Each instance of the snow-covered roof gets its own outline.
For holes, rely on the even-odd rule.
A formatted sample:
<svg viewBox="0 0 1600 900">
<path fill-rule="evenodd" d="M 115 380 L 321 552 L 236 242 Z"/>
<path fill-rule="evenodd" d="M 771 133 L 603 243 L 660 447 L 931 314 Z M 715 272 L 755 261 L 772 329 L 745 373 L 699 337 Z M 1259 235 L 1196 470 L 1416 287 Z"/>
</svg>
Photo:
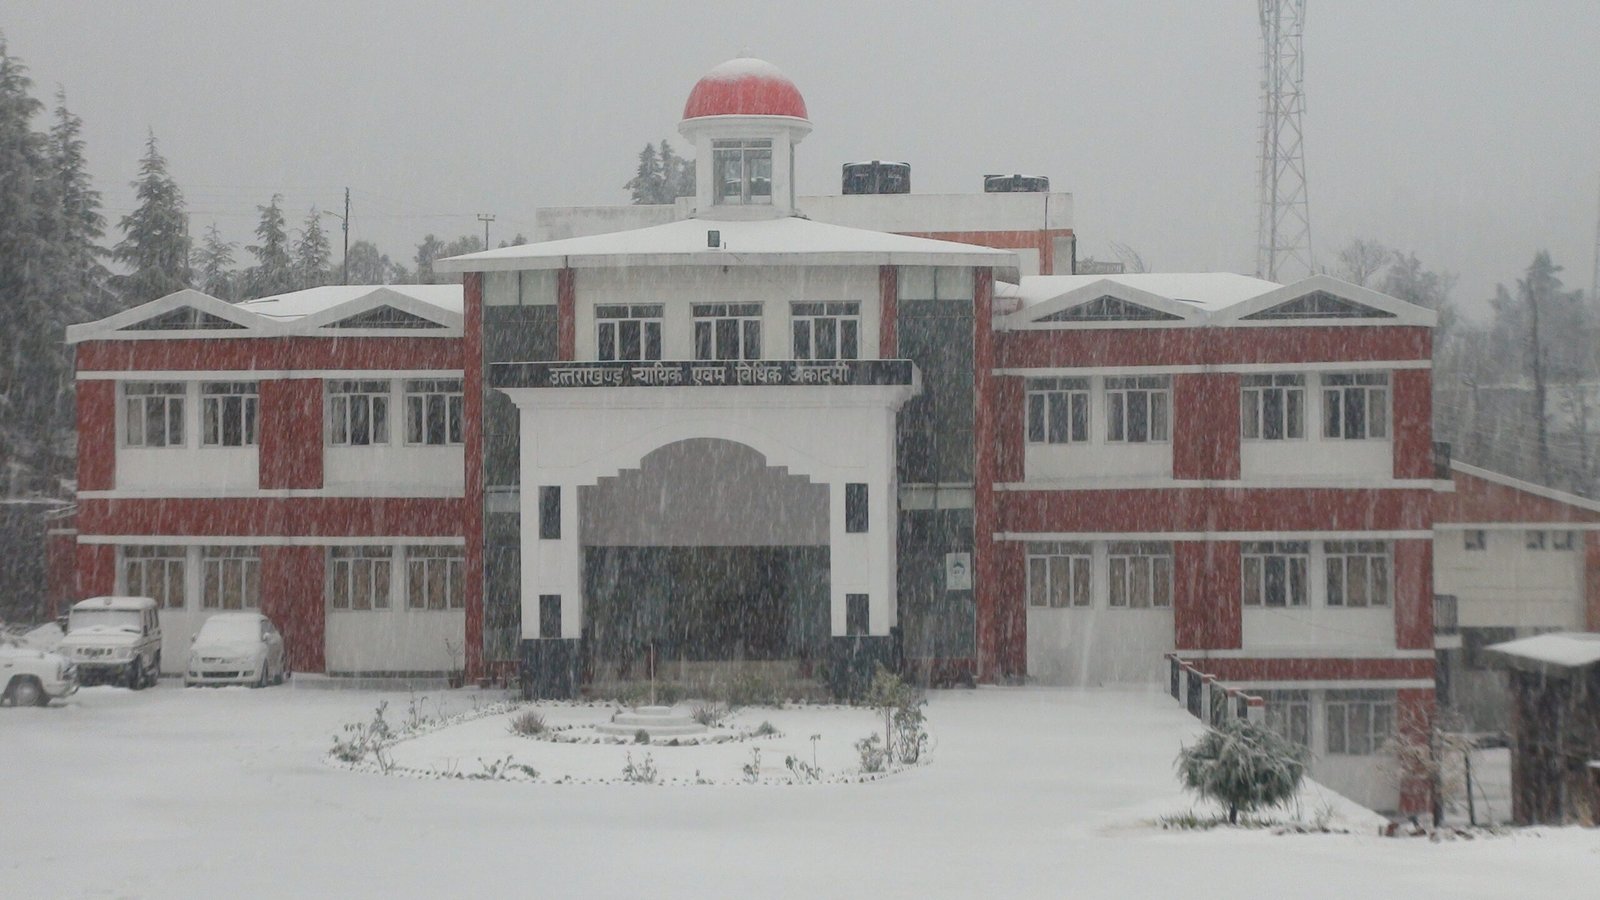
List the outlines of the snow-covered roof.
<svg viewBox="0 0 1600 900">
<path fill-rule="evenodd" d="M 502 248 L 435 261 L 434 269 L 441 272 L 497 271 L 563 268 L 613 268 L 647 266 L 732 266 L 866 265 L 870 264 L 1016 267 L 1018 258 L 1013 251 L 839 226 L 797 217 L 756 220 L 712 220 L 693 218 L 638 229 Z M 710 246 L 708 232 L 718 232 L 718 247 Z"/>
<path fill-rule="evenodd" d="M 427 303 L 449 312 L 460 314 L 463 308 L 463 288 L 457 284 L 432 284 L 428 285 L 330 285 L 244 301 L 235 304 L 238 308 L 283 321 L 301 318 L 366 297 L 380 290 L 387 291 Z"/>
<path fill-rule="evenodd" d="M 85 599 L 73 605 L 72 609 L 77 610 L 102 609 L 127 610 L 139 610 L 156 607 L 156 602 L 153 598 L 134 596 L 102 596 Z"/>
<path fill-rule="evenodd" d="M 462 328 L 463 288 L 459 285 L 369 285 L 325 286 L 232 304 L 191 288 L 176 292 L 94 322 L 68 326 L 65 339 L 71 344 L 92 340 L 141 340 L 187 338 L 215 339 L 277 337 L 290 335 L 355 336 L 460 337 Z"/>
<path fill-rule="evenodd" d="M 1588 632 L 1556 632 L 1491 645 L 1486 649 L 1505 658 L 1506 662 L 1515 668 L 1538 671 L 1548 668 L 1575 669 L 1600 663 L 1600 633 Z"/>
<path fill-rule="evenodd" d="M 1240 327 L 1303 324 L 1386 325 L 1433 327 L 1437 315 L 1431 310 L 1323 274 L 1286 285 L 1232 273 L 1145 273 L 1137 274 L 1025 276 L 1015 285 L 997 286 L 997 324 L 1003 331 L 1069 327 L 1089 328 L 1174 327 L 1209 325 Z"/>
</svg>

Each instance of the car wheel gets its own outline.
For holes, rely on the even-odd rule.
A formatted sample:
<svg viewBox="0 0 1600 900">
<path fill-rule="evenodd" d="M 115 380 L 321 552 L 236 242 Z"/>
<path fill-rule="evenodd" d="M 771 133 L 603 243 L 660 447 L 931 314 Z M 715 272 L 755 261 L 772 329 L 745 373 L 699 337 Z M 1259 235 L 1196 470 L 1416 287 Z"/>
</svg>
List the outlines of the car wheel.
<svg viewBox="0 0 1600 900">
<path fill-rule="evenodd" d="M 269 663 L 264 657 L 260 665 L 260 667 L 257 680 L 253 687 L 259 688 L 263 688 L 267 686 L 269 673 Z"/>
<path fill-rule="evenodd" d="M 153 658 L 151 669 L 150 669 L 147 675 L 147 686 L 152 687 L 158 686 L 161 666 L 161 658 L 159 652 Z"/>
<path fill-rule="evenodd" d="M 139 658 L 135 657 L 128 667 L 126 677 L 126 681 L 127 687 L 131 690 L 141 690 L 145 685 L 145 678 L 142 663 Z"/>
<path fill-rule="evenodd" d="M 20 707 L 25 706 L 46 705 L 49 700 L 36 680 L 28 676 L 18 676 L 13 678 L 4 695 L 4 699 L 12 705 Z"/>
<path fill-rule="evenodd" d="M 275 676 L 273 683 L 275 685 L 280 685 L 284 684 L 287 678 L 286 664 L 280 660 L 280 664 Z"/>
</svg>

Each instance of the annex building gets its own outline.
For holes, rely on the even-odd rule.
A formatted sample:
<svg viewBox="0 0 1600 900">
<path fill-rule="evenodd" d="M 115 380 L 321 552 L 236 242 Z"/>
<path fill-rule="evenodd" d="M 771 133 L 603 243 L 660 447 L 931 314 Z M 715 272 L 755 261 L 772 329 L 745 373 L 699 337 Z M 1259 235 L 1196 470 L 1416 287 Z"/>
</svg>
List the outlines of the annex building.
<svg viewBox="0 0 1600 900">
<path fill-rule="evenodd" d="M 1267 719 L 1317 753 L 1316 776 L 1376 808 L 1417 807 L 1419 784 L 1398 795 L 1374 771 L 1388 737 L 1425 730 L 1434 706 L 1433 496 L 1440 483 L 1431 434 L 1431 312 L 1324 276 L 1285 286 L 1233 274 L 1076 275 L 1068 194 L 847 195 L 811 203 L 795 196 L 794 157 L 812 126 L 801 92 L 769 63 L 737 59 L 716 68 L 692 89 L 680 128 L 699 160 L 697 194 L 671 207 L 556 211 L 541 219 L 555 239 L 439 261 L 435 270 L 462 274 L 461 286 L 328 287 L 233 305 L 189 290 L 67 332 L 77 351 L 80 456 L 76 592 L 153 595 L 179 640 L 213 610 L 257 607 L 280 621 L 299 672 L 516 674 L 534 695 L 567 697 L 589 686 L 656 676 L 702 682 L 740 671 L 836 691 L 879 662 L 936 682 L 1152 683 L 1165 679 L 1167 654 L 1266 700 Z"/>
</svg>

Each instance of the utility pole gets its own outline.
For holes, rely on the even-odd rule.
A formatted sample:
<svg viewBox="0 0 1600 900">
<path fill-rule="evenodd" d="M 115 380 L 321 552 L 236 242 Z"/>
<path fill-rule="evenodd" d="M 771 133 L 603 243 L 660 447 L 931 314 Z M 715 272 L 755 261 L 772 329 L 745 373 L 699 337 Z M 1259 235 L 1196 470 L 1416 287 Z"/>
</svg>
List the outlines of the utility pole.
<svg viewBox="0 0 1600 900">
<path fill-rule="evenodd" d="M 1306 277 L 1314 273 L 1310 232 L 1301 117 L 1304 109 L 1302 40 L 1306 0 L 1259 0 L 1259 14 L 1263 45 L 1262 110 L 1257 276 L 1269 280 Z"/>
<path fill-rule="evenodd" d="M 483 248 L 486 250 L 490 248 L 489 241 L 489 223 L 495 221 L 496 216 L 492 214 L 478 214 L 477 219 L 484 224 L 484 237 Z"/>
<path fill-rule="evenodd" d="M 344 257 L 342 265 L 342 284 L 349 285 L 348 255 L 349 249 L 350 190 L 347 186 L 344 190 L 344 212 L 342 216 L 331 211 L 324 210 L 323 214 L 339 218 L 342 224 Z"/>
<path fill-rule="evenodd" d="M 1600 306 L 1600 218 L 1597 219 L 1594 264 L 1591 283 L 1591 304 Z"/>
</svg>

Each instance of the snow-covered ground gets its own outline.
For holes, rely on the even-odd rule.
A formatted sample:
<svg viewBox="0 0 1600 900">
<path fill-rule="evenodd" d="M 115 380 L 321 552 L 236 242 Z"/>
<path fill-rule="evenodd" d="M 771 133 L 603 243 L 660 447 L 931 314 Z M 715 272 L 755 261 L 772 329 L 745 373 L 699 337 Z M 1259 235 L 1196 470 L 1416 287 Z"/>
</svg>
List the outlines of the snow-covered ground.
<svg viewBox="0 0 1600 900">
<path fill-rule="evenodd" d="M 1161 814 L 1191 808 L 1172 775 L 1173 756 L 1199 727 L 1160 693 L 1010 689 L 937 693 L 928 714 L 937 743 L 932 763 L 869 784 L 676 786 L 564 785 L 398 778 L 340 770 L 324 760 L 333 735 L 387 698 L 390 720 L 405 719 L 408 695 L 296 688 L 183 690 L 165 682 L 153 691 L 87 688 L 61 708 L 0 710 L 0 892 L 5 896 L 463 896 L 472 894 L 562 896 L 1012 896 L 1589 897 L 1600 865 L 1600 832 L 1571 829 L 1516 832 L 1507 837 L 1438 843 L 1357 835 L 1278 835 L 1266 830 L 1163 831 L 1148 823 Z M 469 710 L 474 691 L 427 699 L 428 713 Z"/>
</svg>

